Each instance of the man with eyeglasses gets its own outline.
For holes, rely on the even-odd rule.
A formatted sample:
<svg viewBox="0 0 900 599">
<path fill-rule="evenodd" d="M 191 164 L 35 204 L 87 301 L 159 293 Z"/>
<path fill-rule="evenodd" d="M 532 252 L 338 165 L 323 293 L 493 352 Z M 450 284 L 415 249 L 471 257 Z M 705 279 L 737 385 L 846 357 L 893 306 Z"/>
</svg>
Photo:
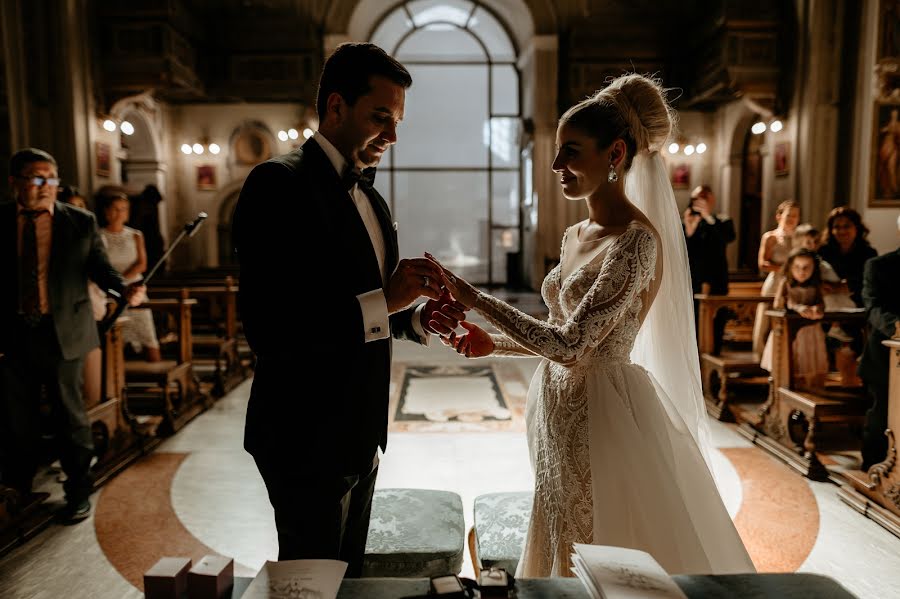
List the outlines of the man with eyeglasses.
<svg viewBox="0 0 900 599">
<path fill-rule="evenodd" d="M 11 156 L 9 184 L 14 202 L 0 203 L 0 332 L 0 483 L 19 492 L 23 506 L 29 503 L 32 480 L 39 466 L 41 430 L 40 406 L 43 388 L 52 411 L 60 461 L 67 478 L 64 484 L 67 504 L 62 516 L 71 522 L 89 517 L 92 483 L 89 471 L 93 453 L 92 432 L 82 399 L 84 356 L 100 343 L 87 288 L 88 278 L 102 288 L 122 294 L 132 303 L 140 300 L 140 286 L 125 287 L 119 273 L 110 265 L 92 213 L 55 201 L 60 181 L 55 159 L 45 151 L 27 147 Z"/>
</svg>

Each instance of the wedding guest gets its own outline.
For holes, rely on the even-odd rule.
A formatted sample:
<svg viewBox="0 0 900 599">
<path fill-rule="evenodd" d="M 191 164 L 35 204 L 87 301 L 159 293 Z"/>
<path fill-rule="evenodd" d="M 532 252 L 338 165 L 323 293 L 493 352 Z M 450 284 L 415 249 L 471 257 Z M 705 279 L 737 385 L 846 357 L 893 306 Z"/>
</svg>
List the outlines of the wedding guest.
<svg viewBox="0 0 900 599">
<path fill-rule="evenodd" d="M 782 268 L 782 279 L 772 305 L 776 309 L 785 308 L 795 312 L 807 320 L 821 320 L 824 314 L 824 303 L 820 267 L 815 251 L 801 247 L 792 250 Z M 815 390 L 824 388 L 825 376 L 828 371 L 828 361 L 824 333 L 818 323 L 806 325 L 799 329 L 792 345 L 792 362 L 795 379 L 801 387 Z M 774 337 L 770 331 L 760 363 L 762 368 L 771 371 Z"/>
<path fill-rule="evenodd" d="M 868 311 L 869 333 L 866 346 L 859 365 L 859 373 L 873 402 L 867 413 L 863 436 L 862 468 L 865 472 L 873 465 L 887 459 L 887 439 L 884 432 L 887 428 L 888 394 L 890 359 L 889 350 L 881 342 L 898 335 L 897 323 L 900 315 L 900 247 L 892 252 L 868 260 L 865 265 L 863 278 L 862 299 Z M 900 233 L 900 216 L 897 220 L 898 235 Z"/>
<path fill-rule="evenodd" d="M 693 293 L 701 293 L 704 282 L 709 285 L 709 294 L 724 295 L 728 293 L 728 268 L 726 252 L 726 246 L 735 240 L 736 236 L 733 222 L 728 216 L 715 214 L 716 198 L 708 184 L 694 188 L 691 194 L 691 199 L 683 215 L 683 223 L 691 272 Z"/>
<path fill-rule="evenodd" d="M 448 316 L 437 309 L 452 302 L 442 294 L 442 270 L 428 258 L 400 259 L 397 235 L 387 203 L 373 186 L 374 168 L 397 139 L 397 126 L 404 116 L 405 93 L 413 81 L 407 69 L 377 46 L 366 43 L 342 43 L 326 61 L 320 77 L 317 101 L 320 129 L 297 150 L 256 166 L 244 183 L 233 218 L 233 237 L 240 268 L 239 304 L 246 337 L 258 360 L 247 412 L 244 445 L 255 460 L 273 506 L 279 546 L 278 559 L 329 558 L 348 562 L 347 577 L 361 576 L 371 505 L 379 461 L 378 450 L 386 449 L 392 337 L 426 343 L 431 332 L 448 334 L 464 316 L 458 308 Z M 300 317 L 284 318 L 278 284 L 290 277 L 292 311 Z M 297 383 L 298 367 L 313 373 L 328 389 L 326 398 L 312 387 Z M 430 301 L 411 308 L 412 303 L 424 296 Z M 329 317 L 320 316 L 325 306 Z"/>
<path fill-rule="evenodd" d="M 820 256 L 830 264 L 841 279 L 846 280 L 853 300 L 857 306 L 863 306 L 862 297 L 863 269 L 867 260 L 877 255 L 877 251 L 867 241 L 869 230 L 863 223 L 859 213 L 848 206 L 841 206 L 833 209 L 829 214 L 822 244 L 818 251 Z"/>
<path fill-rule="evenodd" d="M 10 250 L 0 254 L 0 351 L 0 482 L 28 497 L 40 457 L 42 387 L 51 408 L 61 465 L 66 477 L 64 484 L 66 505 L 62 516 L 71 521 L 85 520 L 91 513 L 90 495 L 92 488 L 90 465 L 93 454 L 93 437 L 82 397 L 84 357 L 99 344 L 97 328 L 88 304 L 87 280 L 123 295 L 132 303 L 142 290 L 138 285 L 125 286 L 119 273 L 110 265 L 92 214 L 57 201 L 59 178 L 56 159 L 44 150 L 29 148 L 18 151 L 10 158 L 9 181 L 14 201 L 0 204 L 0 222 L 16 235 L 16 243 L 5 246 Z"/>
<path fill-rule="evenodd" d="M 767 231 L 762 235 L 758 257 L 758 265 L 761 272 L 768 273 L 761 289 L 761 296 L 774 296 L 782 279 L 782 267 L 792 248 L 792 238 L 800 217 L 800 207 L 794 200 L 787 200 L 780 203 L 776 209 L 775 216 L 777 226 L 774 230 Z M 758 355 L 762 350 L 769 331 L 769 320 L 765 313 L 769 303 L 760 302 L 757 307 L 753 333 L 753 350 Z"/>
<path fill-rule="evenodd" d="M 143 236 L 141 232 L 125 225 L 129 218 L 129 199 L 125 193 L 109 198 L 104 210 L 106 225 L 100 231 L 110 262 L 121 274 L 127 285 L 141 280 L 147 268 L 147 262 Z M 136 352 L 143 352 L 147 361 L 156 362 L 161 360 L 160 348 L 151 309 L 132 307 L 128 312 L 128 318 L 122 321 L 122 339 Z"/>
<path fill-rule="evenodd" d="M 60 188 L 58 195 L 58 201 L 72 205 L 85 210 L 89 210 L 86 200 L 76 186 L 64 186 Z"/>
</svg>

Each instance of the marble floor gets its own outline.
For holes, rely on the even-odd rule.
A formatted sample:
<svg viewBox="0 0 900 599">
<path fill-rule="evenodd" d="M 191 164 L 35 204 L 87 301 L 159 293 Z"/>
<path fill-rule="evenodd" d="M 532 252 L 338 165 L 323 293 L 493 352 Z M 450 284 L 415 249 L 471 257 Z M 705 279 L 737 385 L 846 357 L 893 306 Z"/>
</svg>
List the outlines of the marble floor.
<svg viewBox="0 0 900 599">
<path fill-rule="evenodd" d="M 31 541 L 0 558 L 0 597 L 14 599 L 141 598 L 140 575 L 161 555 L 201 555 L 212 552 L 234 557 L 237 575 L 250 576 L 277 553 L 272 513 L 263 484 L 252 461 L 241 447 L 244 415 L 250 387 L 249 380 L 92 496 L 95 510 L 90 519 L 74 526 L 51 525 Z M 900 598 L 900 540 L 839 501 L 835 484 L 807 481 L 745 440 L 729 426 L 712 421 L 716 473 L 727 506 L 759 570 L 812 572 L 831 576 L 862 599 Z M 407 487 L 451 490 L 462 496 L 467 528 L 471 525 L 473 500 L 482 493 L 531 489 L 532 479 L 524 434 L 520 430 L 467 432 L 466 428 L 434 432 L 392 432 L 379 474 L 378 488 Z M 467 362 L 437 342 L 428 349 L 408 343 L 396 343 L 395 362 L 408 366 L 461 364 Z M 514 366 L 516 383 L 529 380 L 538 362 L 534 359 L 506 360 Z M 59 487 L 52 475 L 45 478 L 44 487 L 59 496 Z M 472 567 L 467 550 L 462 575 L 472 576 Z"/>
</svg>

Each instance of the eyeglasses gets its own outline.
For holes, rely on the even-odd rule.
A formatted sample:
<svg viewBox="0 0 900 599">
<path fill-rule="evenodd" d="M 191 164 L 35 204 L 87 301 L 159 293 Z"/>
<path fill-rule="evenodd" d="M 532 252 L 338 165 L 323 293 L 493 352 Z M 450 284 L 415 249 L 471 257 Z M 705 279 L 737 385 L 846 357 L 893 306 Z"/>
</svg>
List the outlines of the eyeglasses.
<svg viewBox="0 0 900 599">
<path fill-rule="evenodd" d="M 49 186 L 54 187 L 58 187 L 62 179 L 53 177 L 31 176 L 18 176 L 18 178 L 22 179 L 33 185 L 37 187 L 42 187 L 45 183 Z"/>
</svg>

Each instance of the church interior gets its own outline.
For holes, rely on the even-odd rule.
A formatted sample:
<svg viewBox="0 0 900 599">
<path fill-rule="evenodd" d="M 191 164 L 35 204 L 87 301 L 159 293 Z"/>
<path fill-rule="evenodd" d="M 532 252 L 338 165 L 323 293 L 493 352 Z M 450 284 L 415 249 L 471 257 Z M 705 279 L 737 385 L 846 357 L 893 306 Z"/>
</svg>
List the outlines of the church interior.
<svg viewBox="0 0 900 599">
<path fill-rule="evenodd" d="M 142 346 L 127 335 L 137 313 L 106 324 L 98 347 L 85 356 L 83 398 L 94 444 L 89 514 L 76 523 L 60 521 L 65 476 L 47 407 L 32 494 L 0 484 L 0 597 L 143 598 L 146 572 L 163 557 L 231 557 L 236 581 L 247 581 L 278 554 L 278 537 L 266 487 L 242 440 L 256 360 L 243 332 L 239 301 L 241 274 L 234 251 L 232 219 L 244 183 L 254 166 L 299 148 L 319 130 L 315 95 L 323 62 L 343 42 L 373 42 L 405 65 L 413 77 L 397 142 L 381 159 L 375 184 L 390 208 L 402 258 L 431 253 L 463 278 L 536 318 L 547 319 L 541 281 L 560 262 L 562 232 L 588 215 L 584 203 L 565 199 L 553 169 L 558 119 L 567 109 L 625 72 L 659 78 L 678 117 L 668 143 L 659 150 L 670 175 L 692 262 L 691 234 L 702 223 L 729 222 L 732 235 L 717 249 L 727 280 L 694 282 L 697 359 L 712 442 L 712 466 L 721 497 L 759 573 L 805 575 L 806 597 L 900 598 L 900 477 L 894 433 L 900 426 L 900 324 L 872 350 L 873 295 L 865 286 L 866 258 L 898 252 L 900 234 L 900 2 L 889 0 L 7 0 L 0 1 L 0 179 L 15 180 L 8 158 L 23 148 L 40 148 L 57 159 L 60 194 L 76 195 L 104 228 L 121 221 L 142 232 L 146 248 L 144 273 L 155 267 L 142 307 L 156 342 Z M 535 482 L 526 439 L 528 390 L 541 358 L 468 360 L 433 337 L 427 346 L 394 340 L 390 375 L 389 444 L 381 456 L 363 572 L 369 578 L 477 577 L 482 568 L 516 569 Z M 826 307 L 816 334 L 824 337 L 824 366 L 815 382 L 802 375 L 805 318 L 777 301 L 767 282 L 785 261 L 770 244 L 797 248 L 807 238 L 845 291 L 846 307 Z M 326 296 L 317 301 L 318 314 L 302 314 L 294 294 L 319 292 L 303 280 L 306 263 L 329 258 L 325 246 L 317 256 L 272 256 L 284 265 L 284 280 L 273 285 L 270 308 L 282 319 L 336 319 Z M 883 351 L 882 429 L 888 429 L 874 459 L 864 454 L 863 437 L 876 391 L 858 365 L 866 351 Z M 317 340 L 297 339 L 296 380 L 285 392 L 329 402 L 329 383 L 303 364 Z M 270 218 L 276 221 L 289 197 L 272 197 Z M 898 305 L 897 270 L 885 277 L 894 281 L 885 305 Z M 853 230 L 849 245 L 842 243 L 841 224 Z M 295 222 L 297 237 L 317 224 Z M 470 321 L 490 328 L 473 310 Z"/>
</svg>

